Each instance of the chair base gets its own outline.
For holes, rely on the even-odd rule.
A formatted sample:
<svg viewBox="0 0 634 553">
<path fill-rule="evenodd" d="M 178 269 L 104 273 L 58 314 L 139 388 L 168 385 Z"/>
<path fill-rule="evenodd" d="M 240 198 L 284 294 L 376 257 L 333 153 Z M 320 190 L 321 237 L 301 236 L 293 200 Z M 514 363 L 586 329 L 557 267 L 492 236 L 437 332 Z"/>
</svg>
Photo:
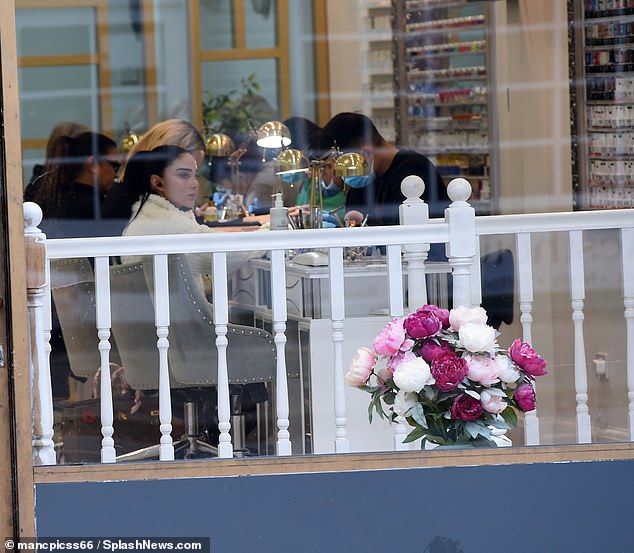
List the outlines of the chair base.
<svg viewBox="0 0 634 553">
<path fill-rule="evenodd" d="M 184 437 L 173 444 L 175 458 L 189 459 L 214 457 L 218 457 L 218 451 L 216 447 L 194 437 Z M 117 456 L 115 461 L 133 461 L 155 459 L 159 459 L 160 444 L 156 444 L 139 450 Z"/>
</svg>

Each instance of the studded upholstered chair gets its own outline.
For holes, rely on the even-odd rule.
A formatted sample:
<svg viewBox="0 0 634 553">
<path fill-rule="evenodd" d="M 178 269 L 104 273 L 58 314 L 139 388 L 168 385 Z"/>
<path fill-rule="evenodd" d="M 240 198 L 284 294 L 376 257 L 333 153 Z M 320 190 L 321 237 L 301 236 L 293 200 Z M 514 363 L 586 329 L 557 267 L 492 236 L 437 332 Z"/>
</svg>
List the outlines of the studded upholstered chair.
<svg viewBox="0 0 634 553">
<path fill-rule="evenodd" d="M 174 255 L 169 257 L 168 265 L 170 321 L 168 359 L 171 389 L 184 391 L 185 397 L 185 424 L 196 423 L 195 416 L 196 398 L 215 397 L 218 373 L 216 339 L 212 308 L 192 274 L 184 256 Z M 159 358 L 154 314 L 153 263 L 151 259 L 142 262 L 112 266 L 110 270 L 111 286 L 112 327 L 129 385 L 136 390 L 157 390 L 159 386 Z M 267 384 L 274 380 L 276 368 L 275 348 L 272 336 L 260 328 L 228 324 L 227 362 L 232 404 L 232 439 L 236 449 L 241 449 L 243 442 L 243 417 L 247 404 L 257 404 L 267 399 Z M 192 452 L 196 447 L 212 453 L 214 449 L 196 438 L 197 431 L 190 427 L 183 441 L 174 446 L 184 446 Z M 127 455 L 123 459 L 135 459 L 156 456 L 157 448 L 152 449 Z"/>
</svg>

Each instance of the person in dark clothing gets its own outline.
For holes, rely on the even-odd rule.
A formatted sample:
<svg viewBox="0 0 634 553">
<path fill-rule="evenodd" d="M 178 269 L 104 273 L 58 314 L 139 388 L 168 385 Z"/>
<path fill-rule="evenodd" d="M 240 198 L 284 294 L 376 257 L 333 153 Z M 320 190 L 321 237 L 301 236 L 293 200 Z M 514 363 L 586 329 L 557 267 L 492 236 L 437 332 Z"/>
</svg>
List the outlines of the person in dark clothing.
<svg viewBox="0 0 634 553">
<path fill-rule="evenodd" d="M 36 193 L 42 183 L 48 161 L 55 155 L 54 148 L 56 142 L 59 137 L 64 136 L 72 137 L 85 132 L 90 132 L 91 129 L 86 125 L 72 121 L 64 121 L 54 126 L 48 138 L 44 163 L 42 164 L 36 164 L 33 166 L 32 175 L 24 191 L 24 201 L 33 201 Z"/>
<path fill-rule="evenodd" d="M 105 135 L 92 132 L 86 132 L 73 136 L 61 136 L 54 141 L 44 174 L 31 199 L 42 208 L 43 213 L 42 230 L 51 238 L 98 236 L 109 235 L 107 224 L 101 216 L 101 209 L 105 196 L 112 187 L 120 165 L 116 143 Z"/>
<path fill-rule="evenodd" d="M 42 208 L 44 217 L 40 226 L 48 238 L 59 238 L 109 235 L 100 213 L 104 196 L 114 183 L 119 167 L 117 144 L 107 136 L 91 132 L 84 132 L 74 136 L 61 136 L 53 141 L 43 175 L 40 180 L 33 183 L 32 200 Z M 52 308 L 52 325 L 50 343 L 51 348 L 50 361 L 53 396 L 57 398 L 66 398 L 69 394 L 68 378 L 71 374 L 68 358 L 54 302 Z"/>
<path fill-rule="evenodd" d="M 344 179 L 348 188 L 346 208 L 358 210 L 368 215 L 368 225 L 394 225 L 399 223 L 399 206 L 405 198 L 400 189 L 402 180 L 409 175 L 416 175 L 422 178 L 425 183 L 425 190 L 422 198 L 429 204 L 430 217 L 443 217 L 445 208 L 450 204 L 443 178 L 430 159 L 419 153 L 412 150 L 400 149 L 385 140 L 371 120 L 362 114 L 345 112 L 333 116 L 323 129 L 322 138 L 322 148 L 327 149 L 334 145 L 344 152 L 355 151 L 363 153 L 371 168 L 371 173 L 366 177 L 355 177 Z"/>
</svg>

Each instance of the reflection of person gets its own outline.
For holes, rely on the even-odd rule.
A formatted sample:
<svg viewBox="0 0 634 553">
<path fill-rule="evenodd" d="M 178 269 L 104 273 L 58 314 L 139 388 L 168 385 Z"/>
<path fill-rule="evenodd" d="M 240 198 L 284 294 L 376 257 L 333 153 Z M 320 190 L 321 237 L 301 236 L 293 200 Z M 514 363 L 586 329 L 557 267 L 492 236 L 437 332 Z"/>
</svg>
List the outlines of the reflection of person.
<svg viewBox="0 0 634 553">
<path fill-rule="evenodd" d="M 33 199 L 42 209 L 44 217 L 41 228 L 49 238 L 95 236 L 104 234 L 105 229 L 103 223 L 95 224 L 94 220 L 101 219 L 101 209 L 104 198 L 113 185 L 120 166 L 116 143 L 104 134 L 85 132 L 73 137 L 61 136 L 54 141 L 41 183 L 34 192 Z M 90 225 L 87 220 L 93 220 Z"/>
<path fill-rule="evenodd" d="M 358 113 L 344 112 L 334 116 L 324 127 L 322 137 L 322 146 L 328 148 L 335 145 L 344 151 L 359 151 L 365 155 L 371 167 L 371 174 L 365 177 L 353 177 L 344 179 L 349 188 L 346 205 L 348 209 L 356 209 L 368 215 L 368 223 L 376 225 L 390 225 L 399 223 L 398 209 L 401 202 L 405 199 L 400 189 L 401 182 L 408 175 L 418 175 L 425 181 L 425 191 L 422 198 L 428 203 L 431 217 L 442 217 L 449 201 L 446 189 L 440 174 L 432 162 L 426 157 L 412 150 L 400 149 L 389 143 L 383 138 L 369 118 Z"/>
<path fill-rule="evenodd" d="M 62 136 L 73 137 L 81 133 L 92 131 L 88 126 L 72 121 L 64 121 L 54 126 L 49 136 L 46 148 L 44 164 L 34 164 L 32 175 L 25 189 L 24 196 L 24 201 L 32 201 L 38 188 L 42 183 L 46 165 L 54 154 L 53 148 L 57 139 Z"/>
<path fill-rule="evenodd" d="M 148 130 L 136 144 L 129 154 L 127 163 L 123 168 L 123 176 L 121 184 L 115 188 L 106 201 L 104 207 L 104 216 L 106 217 L 120 220 L 119 235 L 132 213 L 132 206 L 145 191 L 139 188 L 143 183 L 135 179 L 125 179 L 125 174 L 131 157 L 137 152 L 149 152 L 160 146 L 171 145 L 176 145 L 190 152 L 199 166 L 203 161 L 205 153 L 205 147 L 203 138 L 196 128 L 190 123 L 182 119 L 169 119 L 158 123 Z"/>
</svg>

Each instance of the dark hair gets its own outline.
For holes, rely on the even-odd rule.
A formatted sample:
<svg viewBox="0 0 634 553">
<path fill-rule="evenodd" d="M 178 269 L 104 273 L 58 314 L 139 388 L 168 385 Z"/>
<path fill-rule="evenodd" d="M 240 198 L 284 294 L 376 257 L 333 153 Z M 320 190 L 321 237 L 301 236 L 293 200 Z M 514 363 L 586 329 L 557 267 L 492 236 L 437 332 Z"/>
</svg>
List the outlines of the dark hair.
<svg viewBox="0 0 634 553">
<path fill-rule="evenodd" d="M 375 146 L 380 146 L 385 143 L 385 140 L 368 117 L 358 113 L 348 112 L 342 112 L 332 117 L 323 129 L 322 138 L 322 148 L 327 149 L 336 144 L 340 148 L 344 150 L 351 149 L 356 149 L 368 144 Z"/>
<path fill-rule="evenodd" d="M 120 213 L 129 217 L 132 213 L 132 205 L 140 199 L 141 202 L 133 218 L 138 214 L 152 191 L 151 180 L 152 175 L 163 176 L 166 169 L 174 163 L 176 159 L 185 154 L 192 154 L 189 150 L 173 145 L 165 145 L 157 147 L 150 151 L 140 151 L 136 153 L 128 160 L 119 198 L 119 205 Z"/>
<path fill-rule="evenodd" d="M 288 127 L 290 132 L 292 141 L 290 147 L 301 151 L 310 157 L 318 157 L 321 149 L 321 142 L 322 128 L 310 120 L 302 117 L 291 117 L 282 122 Z"/>
<path fill-rule="evenodd" d="M 61 136 L 54 140 L 50 149 L 50 154 L 45 170 L 44 181 L 35 194 L 34 201 L 40 205 L 46 218 L 56 217 L 62 210 L 62 205 L 65 199 L 61 191 L 61 184 L 74 182 L 85 166 L 90 157 L 98 158 L 107 155 L 113 150 L 117 149 L 116 143 L 110 138 L 102 134 L 93 132 L 84 132 L 74 136 Z"/>
</svg>

